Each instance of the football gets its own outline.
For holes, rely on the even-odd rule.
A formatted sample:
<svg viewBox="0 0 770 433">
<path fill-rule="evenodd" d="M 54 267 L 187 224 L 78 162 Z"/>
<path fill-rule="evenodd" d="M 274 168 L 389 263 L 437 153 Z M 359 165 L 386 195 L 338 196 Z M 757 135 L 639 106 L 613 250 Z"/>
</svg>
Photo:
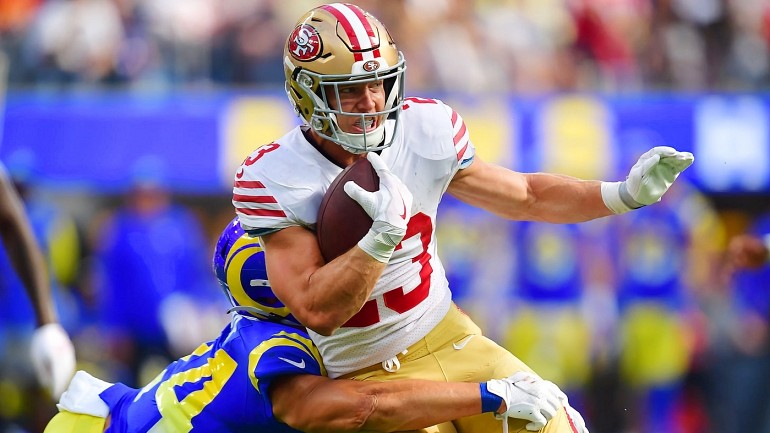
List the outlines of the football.
<svg viewBox="0 0 770 433">
<path fill-rule="evenodd" d="M 379 189 L 379 178 L 371 164 L 366 158 L 361 158 L 343 170 L 333 181 L 324 195 L 318 212 L 316 233 L 321 252 L 324 258 L 328 262 L 348 251 L 359 242 L 372 226 L 373 221 L 356 201 L 349 197 L 343 188 L 346 182 L 353 181 L 364 189 L 372 192 Z"/>
</svg>

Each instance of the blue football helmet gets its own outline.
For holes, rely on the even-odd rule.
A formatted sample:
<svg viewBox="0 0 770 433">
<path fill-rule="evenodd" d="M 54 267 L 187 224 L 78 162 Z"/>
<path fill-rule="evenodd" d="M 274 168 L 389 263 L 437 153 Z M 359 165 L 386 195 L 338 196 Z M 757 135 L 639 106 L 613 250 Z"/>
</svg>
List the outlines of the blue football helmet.
<svg viewBox="0 0 770 433">
<path fill-rule="evenodd" d="M 223 290 L 233 306 L 230 310 L 262 319 L 293 325 L 301 326 L 288 309 L 274 294 L 267 278 L 267 274 L 264 251 L 257 237 L 252 237 L 241 228 L 237 217 L 227 225 L 216 244 L 213 260 L 214 271 Z"/>
</svg>

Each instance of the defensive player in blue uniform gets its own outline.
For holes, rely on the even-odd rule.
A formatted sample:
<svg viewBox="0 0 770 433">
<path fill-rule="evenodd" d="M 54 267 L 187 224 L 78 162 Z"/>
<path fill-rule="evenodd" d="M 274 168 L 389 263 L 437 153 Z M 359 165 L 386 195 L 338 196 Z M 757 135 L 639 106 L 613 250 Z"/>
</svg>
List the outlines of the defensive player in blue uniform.
<svg viewBox="0 0 770 433">
<path fill-rule="evenodd" d="M 214 257 L 215 272 L 226 294 L 233 303 L 233 319 L 218 338 L 202 345 L 191 354 L 172 363 L 142 390 L 102 381 L 79 371 L 58 404 L 60 411 L 47 426 L 45 433 L 202 432 L 296 432 L 295 428 L 308 432 L 399 431 L 425 427 L 459 417 L 488 412 L 530 420 L 530 428 L 535 430 L 544 425 L 566 401 L 564 394 L 553 384 L 528 373 L 520 373 L 509 378 L 481 383 L 450 383 L 413 380 L 378 382 L 329 379 L 317 350 L 304 330 L 274 294 L 267 280 L 263 250 L 256 240 L 245 234 L 234 219 L 219 238 Z M 582 423 L 578 413 L 571 410 L 574 421 Z"/>
</svg>

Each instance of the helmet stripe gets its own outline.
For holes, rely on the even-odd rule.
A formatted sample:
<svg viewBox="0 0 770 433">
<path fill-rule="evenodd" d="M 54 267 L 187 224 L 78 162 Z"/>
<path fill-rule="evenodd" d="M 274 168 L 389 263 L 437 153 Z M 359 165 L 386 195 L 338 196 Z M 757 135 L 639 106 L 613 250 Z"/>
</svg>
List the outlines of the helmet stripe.
<svg viewBox="0 0 770 433">
<path fill-rule="evenodd" d="M 377 36 L 374 31 L 369 21 L 360 8 L 354 6 L 350 8 L 356 16 L 363 24 L 367 34 L 370 45 L 370 49 L 373 45 L 373 42 Z M 373 57 L 381 57 L 379 48 L 375 48 L 372 53 Z M 376 41 L 379 43 L 380 41 Z"/>
<path fill-rule="evenodd" d="M 328 4 L 320 7 L 332 14 L 340 23 L 343 29 L 350 40 L 352 47 L 355 61 L 368 60 L 380 56 L 379 49 L 374 50 L 374 52 L 370 51 L 373 47 L 372 41 L 376 35 L 364 14 L 355 8 L 345 4 Z"/>
</svg>

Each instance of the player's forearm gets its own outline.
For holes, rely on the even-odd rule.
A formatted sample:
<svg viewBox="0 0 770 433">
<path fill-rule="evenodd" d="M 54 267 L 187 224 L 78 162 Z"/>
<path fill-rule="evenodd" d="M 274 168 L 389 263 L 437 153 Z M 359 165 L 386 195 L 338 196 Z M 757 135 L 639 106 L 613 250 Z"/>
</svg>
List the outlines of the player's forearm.
<svg viewBox="0 0 770 433">
<path fill-rule="evenodd" d="M 265 246 L 267 269 L 274 292 L 304 326 L 322 335 L 329 335 L 359 311 L 368 298 L 374 285 L 384 266 L 355 247 L 349 252 L 328 263 L 323 259 L 314 233 L 301 227 L 290 227 L 262 237 Z"/>
<path fill-rule="evenodd" d="M 376 396 L 375 405 L 372 412 L 362 426 L 361 430 L 368 430 L 387 432 L 419 429 L 456 419 L 481 413 L 481 403 L 479 383 L 443 383 L 428 381 L 408 380 L 410 381 L 393 381 L 385 383 L 371 383 L 368 392 Z"/>
<path fill-rule="evenodd" d="M 2 227 L 0 233 L 4 247 L 7 252 L 12 265 L 29 296 L 35 311 L 38 326 L 57 321 L 51 298 L 49 281 L 45 260 L 24 214 L 23 204 L 16 194 L 8 183 L 2 181 L 0 194 Z"/>
<path fill-rule="evenodd" d="M 311 323 L 306 325 L 314 331 L 324 335 L 329 335 L 341 326 L 360 310 L 369 297 L 376 282 L 384 270 L 385 264 L 377 261 L 357 247 L 354 248 L 315 271 L 311 276 L 309 283 L 315 296 L 314 308 L 315 314 L 308 318 Z"/>
<path fill-rule="evenodd" d="M 22 236 L 3 236 L 4 243 L 15 271 L 22 282 L 34 308 L 37 326 L 57 322 L 56 314 L 51 297 L 49 281 L 44 258 L 38 248 L 30 243 L 34 243 L 35 239 L 26 239 Z"/>
<path fill-rule="evenodd" d="M 601 194 L 601 182 L 585 180 L 563 175 L 543 173 L 524 174 L 529 186 L 529 191 L 527 201 L 521 211 L 526 214 L 520 219 L 556 223 L 578 223 L 612 215 L 612 211 L 604 204 Z"/>
<path fill-rule="evenodd" d="M 488 164 L 480 160 L 474 162 L 469 168 L 460 171 L 449 185 L 448 192 L 464 202 L 487 210 L 499 216 L 512 220 L 522 220 L 561 223 L 577 223 L 613 214 L 602 201 L 600 186 L 601 182 L 583 180 L 568 176 L 542 173 L 527 174 L 515 172 L 506 168 L 492 164 Z"/>
<path fill-rule="evenodd" d="M 350 433 L 364 431 L 376 431 L 387 432 L 420 429 L 455 419 L 481 413 L 482 408 L 480 387 L 478 383 L 450 383 L 415 380 L 403 380 L 383 382 L 370 381 L 334 380 L 319 376 L 304 375 L 300 376 L 285 376 L 271 386 L 270 395 L 275 416 L 295 429 L 310 433 Z"/>
</svg>

